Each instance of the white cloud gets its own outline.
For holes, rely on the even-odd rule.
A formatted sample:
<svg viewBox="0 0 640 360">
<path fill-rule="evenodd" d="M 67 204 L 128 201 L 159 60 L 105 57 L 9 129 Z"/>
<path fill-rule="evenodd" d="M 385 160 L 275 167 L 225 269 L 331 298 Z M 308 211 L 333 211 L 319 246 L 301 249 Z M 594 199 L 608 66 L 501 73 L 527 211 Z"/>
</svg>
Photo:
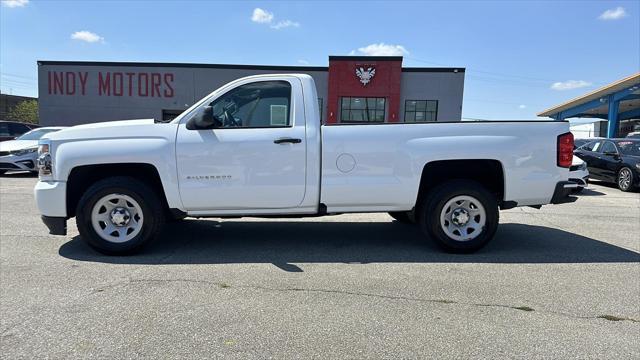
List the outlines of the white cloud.
<svg viewBox="0 0 640 360">
<path fill-rule="evenodd" d="M 104 42 L 104 38 L 95 33 L 88 31 L 84 30 L 82 31 L 77 31 L 71 34 L 71 39 L 83 41 L 91 43 L 100 42 Z"/>
<path fill-rule="evenodd" d="M 517 107 L 520 109 L 525 109 L 526 107 L 526 105 L 522 104 Z"/>
<path fill-rule="evenodd" d="M 593 83 L 582 80 L 567 80 L 569 81 L 560 82 L 556 82 L 551 85 L 551 89 L 560 91 L 576 89 L 591 86 L 592 84 Z"/>
<path fill-rule="evenodd" d="M 6 7 L 13 8 L 19 7 L 23 7 L 29 3 L 29 0 L 2 0 L 2 5 Z"/>
<path fill-rule="evenodd" d="M 277 23 L 270 26 L 273 29 L 279 30 L 280 29 L 290 27 L 298 27 L 301 25 L 297 22 L 296 22 L 289 20 L 281 20 L 283 21 L 278 21 Z"/>
<path fill-rule="evenodd" d="M 254 22 L 262 24 L 268 24 L 270 28 L 277 30 L 290 27 L 299 27 L 301 23 L 287 19 L 278 21 L 274 24 L 274 14 L 266 10 L 259 8 L 255 8 L 252 15 L 251 20 Z"/>
<path fill-rule="evenodd" d="M 303 59 L 301 59 L 297 60 L 298 63 L 304 65 L 308 65 L 309 63 L 308 61 Z"/>
<path fill-rule="evenodd" d="M 253 22 L 260 23 L 271 23 L 274 17 L 273 13 L 271 13 L 267 11 L 260 8 L 255 8 L 252 15 L 251 19 Z"/>
<path fill-rule="evenodd" d="M 365 47 L 358 48 L 357 50 L 352 50 L 348 55 L 354 55 L 359 54 L 369 56 L 400 56 L 404 54 L 409 54 L 405 47 L 401 45 L 396 45 L 390 44 L 380 43 L 378 44 L 371 44 Z"/>
<path fill-rule="evenodd" d="M 618 7 L 614 9 L 609 9 L 603 12 L 598 18 L 602 20 L 617 20 L 627 16 L 627 14 L 624 8 L 622 7 Z"/>
</svg>

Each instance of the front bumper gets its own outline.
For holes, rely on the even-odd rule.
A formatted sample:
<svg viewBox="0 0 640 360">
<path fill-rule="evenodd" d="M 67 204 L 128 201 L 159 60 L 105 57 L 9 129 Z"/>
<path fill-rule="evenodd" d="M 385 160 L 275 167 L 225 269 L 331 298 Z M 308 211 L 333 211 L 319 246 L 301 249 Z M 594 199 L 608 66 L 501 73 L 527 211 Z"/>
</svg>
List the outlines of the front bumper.
<svg viewBox="0 0 640 360">
<path fill-rule="evenodd" d="M 51 217 L 42 215 L 41 218 L 43 222 L 49 230 L 49 234 L 54 235 L 67 235 L 67 221 L 66 217 Z"/>
<path fill-rule="evenodd" d="M 37 153 L 31 153 L 27 154 L 18 156 L 14 155 L 10 155 L 0 156 L 0 170 L 9 171 L 37 171 L 36 164 Z"/>
<path fill-rule="evenodd" d="M 39 180 L 34 189 L 34 195 L 38 209 L 41 215 L 52 217 L 67 217 L 66 204 L 66 182 L 54 181 L 45 181 Z"/>
<path fill-rule="evenodd" d="M 45 181 L 39 180 L 34 189 L 35 200 L 43 222 L 49 229 L 49 233 L 55 235 L 66 235 L 66 222 L 67 218 L 66 205 L 66 182 L 50 181 Z"/>
<path fill-rule="evenodd" d="M 557 204 L 570 203 L 575 202 L 578 198 L 574 196 L 570 196 L 574 190 L 579 186 L 575 182 L 569 181 L 562 181 L 557 183 L 555 188 L 554 193 L 550 202 L 552 204 Z"/>
</svg>

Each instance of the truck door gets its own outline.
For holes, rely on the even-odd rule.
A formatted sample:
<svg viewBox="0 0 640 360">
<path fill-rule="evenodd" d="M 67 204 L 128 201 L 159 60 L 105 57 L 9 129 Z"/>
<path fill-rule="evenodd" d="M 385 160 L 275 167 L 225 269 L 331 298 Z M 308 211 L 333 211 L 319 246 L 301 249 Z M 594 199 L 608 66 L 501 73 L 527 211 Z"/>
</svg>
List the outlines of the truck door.
<svg viewBox="0 0 640 360">
<path fill-rule="evenodd" d="M 180 121 L 176 142 L 176 157 L 181 198 L 185 208 L 192 211 L 203 210 L 262 209 L 295 208 L 301 203 L 305 195 L 306 161 L 305 120 L 301 81 L 294 77 L 264 77 L 259 80 L 253 79 L 236 82 L 222 89 L 219 94 L 205 101 L 200 107 L 211 106 L 216 124 L 215 128 L 209 129 L 190 130 L 185 127 L 188 119 L 201 110 L 195 109 Z"/>
</svg>

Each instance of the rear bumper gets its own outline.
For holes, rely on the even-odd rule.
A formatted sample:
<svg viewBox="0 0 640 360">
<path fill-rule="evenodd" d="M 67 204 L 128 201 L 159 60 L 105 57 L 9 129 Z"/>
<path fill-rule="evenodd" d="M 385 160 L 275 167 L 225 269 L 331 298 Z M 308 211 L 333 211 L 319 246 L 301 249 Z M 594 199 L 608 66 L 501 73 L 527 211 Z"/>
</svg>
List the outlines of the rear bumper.
<svg viewBox="0 0 640 360">
<path fill-rule="evenodd" d="M 67 219 L 64 217 L 51 217 L 42 215 L 41 218 L 43 222 L 49 230 L 49 234 L 54 235 L 67 235 Z"/>
<path fill-rule="evenodd" d="M 578 198 L 574 196 L 570 196 L 573 190 L 577 188 L 578 184 L 572 181 L 562 181 L 557 183 L 555 188 L 554 193 L 550 202 L 552 204 L 557 204 L 570 203 L 575 202 Z"/>
</svg>

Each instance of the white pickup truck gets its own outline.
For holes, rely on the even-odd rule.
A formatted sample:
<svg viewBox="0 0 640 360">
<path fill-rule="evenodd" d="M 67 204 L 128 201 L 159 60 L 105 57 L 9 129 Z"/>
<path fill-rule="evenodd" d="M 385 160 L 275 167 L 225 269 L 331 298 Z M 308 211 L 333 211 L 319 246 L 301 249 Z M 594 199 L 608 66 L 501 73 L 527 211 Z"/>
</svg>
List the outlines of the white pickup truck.
<svg viewBox="0 0 640 360">
<path fill-rule="evenodd" d="M 448 251 L 469 252 L 479 249 L 493 237 L 498 225 L 500 209 L 575 201 L 569 194 L 576 184 L 568 181 L 568 170 L 572 161 L 573 139 L 566 122 L 543 121 L 493 122 L 438 122 L 418 124 L 321 125 L 315 84 L 309 75 L 288 74 L 251 76 L 234 81 L 216 90 L 169 123 L 154 123 L 153 119 L 109 122 L 76 126 L 48 135 L 39 142 L 39 180 L 35 188 L 35 196 L 40 213 L 51 234 L 66 235 L 66 220 L 75 216 L 80 236 L 92 247 L 106 254 L 133 253 L 158 235 L 164 221 L 193 217 L 286 216 L 312 216 L 364 212 L 387 212 L 399 222 L 418 223 L 424 234 Z"/>
</svg>

